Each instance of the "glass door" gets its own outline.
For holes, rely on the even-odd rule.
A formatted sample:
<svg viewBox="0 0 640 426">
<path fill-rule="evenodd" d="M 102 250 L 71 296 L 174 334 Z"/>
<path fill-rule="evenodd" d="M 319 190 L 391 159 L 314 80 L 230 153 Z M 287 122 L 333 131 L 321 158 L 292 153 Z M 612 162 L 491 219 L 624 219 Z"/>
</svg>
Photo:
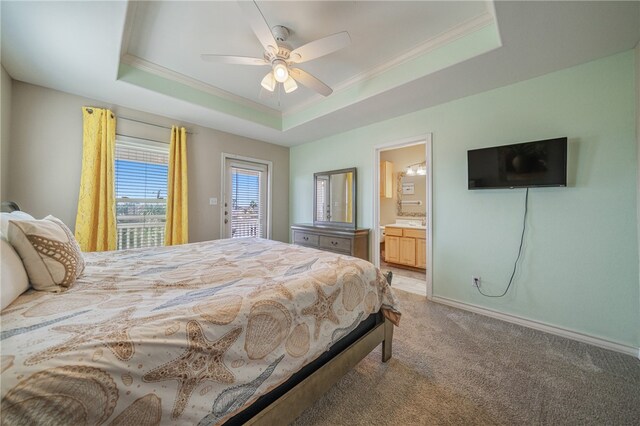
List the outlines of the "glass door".
<svg viewBox="0 0 640 426">
<path fill-rule="evenodd" d="M 267 221 L 269 208 L 268 203 L 268 177 L 269 169 L 268 164 L 231 158 L 225 158 L 225 170 L 223 222 L 224 238 L 256 237 L 263 238 L 268 238 L 268 228 Z"/>
</svg>

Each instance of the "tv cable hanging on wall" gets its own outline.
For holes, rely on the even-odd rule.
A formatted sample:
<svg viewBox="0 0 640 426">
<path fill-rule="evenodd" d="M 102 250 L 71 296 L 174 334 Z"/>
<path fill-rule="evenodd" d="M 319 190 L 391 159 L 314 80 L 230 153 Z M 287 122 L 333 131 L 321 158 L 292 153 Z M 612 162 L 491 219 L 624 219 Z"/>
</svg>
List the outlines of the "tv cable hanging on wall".
<svg viewBox="0 0 640 426">
<path fill-rule="evenodd" d="M 507 286 L 502 294 L 496 295 L 492 295 L 484 293 L 480 288 L 480 286 L 475 286 L 479 293 L 486 297 L 498 298 L 505 296 L 509 289 L 512 284 L 517 268 L 518 262 L 521 257 L 524 239 L 526 227 L 526 222 L 528 210 L 528 202 L 529 188 L 526 188 L 525 201 L 524 210 L 522 231 L 520 241 L 518 252 L 514 265 L 513 270 L 511 275 Z"/>
</svg>

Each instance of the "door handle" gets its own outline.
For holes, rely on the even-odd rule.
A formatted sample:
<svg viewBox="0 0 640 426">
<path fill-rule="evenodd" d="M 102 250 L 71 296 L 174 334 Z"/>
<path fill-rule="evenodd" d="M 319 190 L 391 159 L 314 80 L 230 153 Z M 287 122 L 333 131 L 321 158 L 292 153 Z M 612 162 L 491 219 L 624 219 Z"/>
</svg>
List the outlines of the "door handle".
<svg viewBox="0 0 640 426">
<path fill-rule="evenodd" d="M 226 225 L 228 222 L 228 221 L 225 217 L 224 222 Z"/>
</svg>

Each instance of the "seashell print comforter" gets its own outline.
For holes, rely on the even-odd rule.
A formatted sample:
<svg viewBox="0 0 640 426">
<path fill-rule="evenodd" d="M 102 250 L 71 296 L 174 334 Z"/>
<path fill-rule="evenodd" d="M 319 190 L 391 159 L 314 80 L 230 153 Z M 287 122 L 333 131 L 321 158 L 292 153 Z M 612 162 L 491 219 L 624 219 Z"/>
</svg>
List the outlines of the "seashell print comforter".
<svg viewBox="0 0 640 426">
<path fill-rule="evenodd" d="M 382 310 L 395 324 L 400 318 L 396 299 L 381 273 L 371 264 L 359 259 L 263 239 L 247 238 L 196 243 L 180 246 L 85 254 L 86 270 L 66 293 L 27 291 L 1 313 L 1 424 L 101 424 L 218 424 L 233 416 L 327 350 L 333 343 L 350 332 L 370 314 Z"/>
</svg>

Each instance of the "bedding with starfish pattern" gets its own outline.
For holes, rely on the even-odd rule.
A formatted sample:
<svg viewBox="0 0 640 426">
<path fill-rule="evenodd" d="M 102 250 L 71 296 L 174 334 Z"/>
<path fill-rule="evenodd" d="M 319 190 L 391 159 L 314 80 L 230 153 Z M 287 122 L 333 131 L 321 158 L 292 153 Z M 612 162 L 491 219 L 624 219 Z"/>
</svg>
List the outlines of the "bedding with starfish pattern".
<svg viewBox="0 0 640 426">
<path fill-rule="evenodd" d="M 348 256 L 261 239 L 243 238 L 166 247 L 85 254 L 86 270 L 71 288 L 61 294 L 29 290 L 1 312 L 1 424 L 103 424 L 220 424 L 287 379 L 357 327 L 360 322 L 380 309 L 396 325 L 400 317 L 397 301 L 381 272 L 368 262 Z"/>
</svg>

